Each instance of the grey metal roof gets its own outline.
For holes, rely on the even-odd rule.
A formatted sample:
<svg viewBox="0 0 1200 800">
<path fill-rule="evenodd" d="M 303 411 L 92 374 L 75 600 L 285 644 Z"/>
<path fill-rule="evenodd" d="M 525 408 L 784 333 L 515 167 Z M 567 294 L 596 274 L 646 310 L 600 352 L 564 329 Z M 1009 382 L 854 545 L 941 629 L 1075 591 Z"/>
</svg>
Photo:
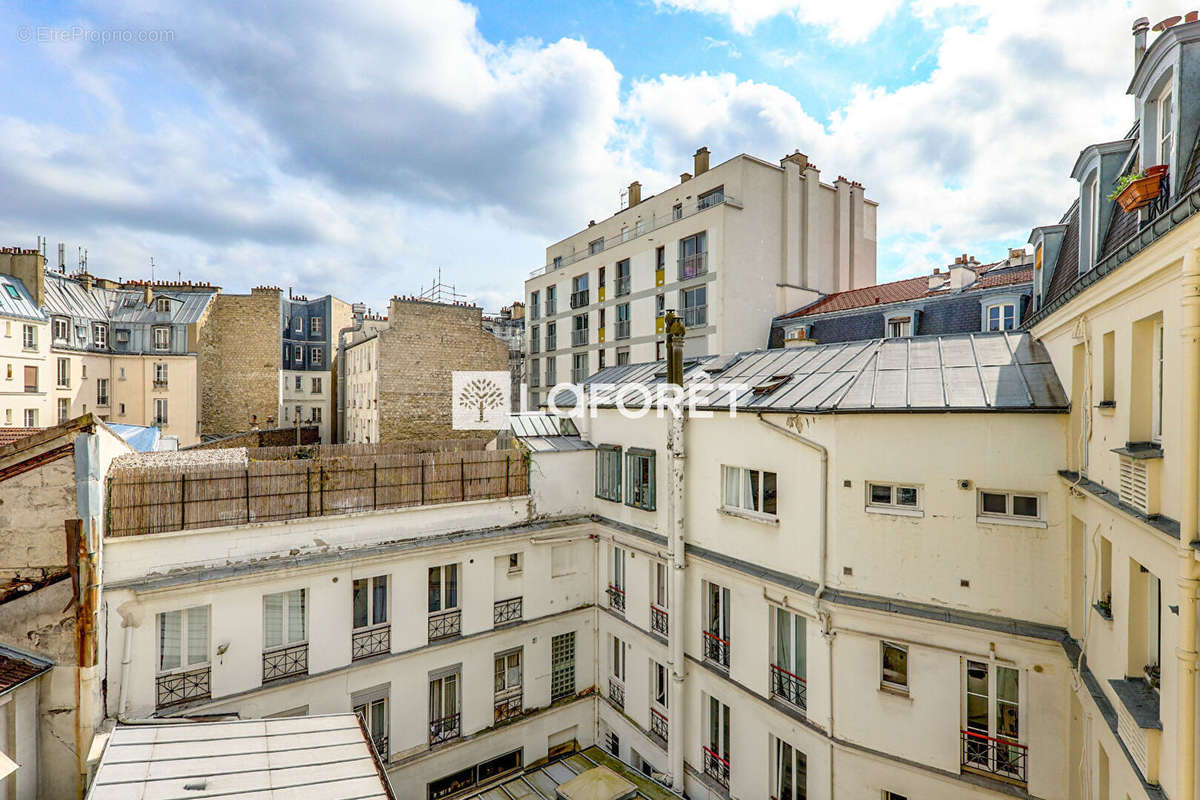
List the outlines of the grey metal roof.
<svg viewBox="0 0 1200 800">
<path fill-rule="evenodd" d="M 273 798 L 320 797 L 324 800 L 348 800 L 352 798 L 377 798 L 385 800 L 391 796 L 355 714 L 345 713 L 302 717 L 204 722 L 118 725 L 110 735 L 87 799 L 92 800 L 126 800 L 132 798 L 163 800 L 212 797 L 235 798 Z"/>
<path fill-rule="evenodd" d="M 145 323 L 162 323 L 168 321 L 181 324 L 190 324 L 198 321 L 217 294 L 216 290 L 206 291 L 181 291 L 155 287 L 153 294 L 155 299 L 165 297 L 172 300 L 170 315 L 155 311 L 152 306 L 147 306 L 143 301 L 144 295 L 142 291 L 129 289 L 105 290 L 94 290 L 102 295 L 109 313 L 109 318 L 114 322 Z"/>
<path fill-rule="evenodd" d="M 726 409 L 734 400 L 739 411 L 827 413 L 917 411 L 1067 411 L 1069 403 L 1044 346 L 1025 332 L 998 332 L 870 340 L 741 353 L 730 356 L 708 356 L 685 362 L 685 386 L 695 390 L 698 409 Z M 613 407 L 622 385 L 646 385 L 656 404 L 665 378 L 664 362 L 604 368 L 584 384 L 600 407 Z M 642 394 L 625 388 L 625 405 L 642 405 Z M 571 407 L 574 399 L 565 390 L 555 396 L 559 407 Z M 743 384 L 745 388 L 735 389 L 720 384 Z"/>
<path fill-rule="evenodd" d="M 95 293 L 89 293 L 78 282 L 63 274 L 47 270 L 45 274 L 45 298 L 44 309 L 52 315 L 86 318 L 99 321 L 108 320 L 106 310 Z"/>
<path fill-rule="evenodd" d="M 576 426 L 570 418 L 539 412 L 529 412 L 510 415 L 510 428 L 513 434 L 533 452 L 543 452 L 588 450 L 593 449 L 593 445 L 582 438 Z"/>
<path fill-rule="evenodd" d="M 21 280 L 9 275 L 0 274 L 0 316 L 44 322 L 49 319 L 37 306 Z M 14 291 L 17 296 L 13 296 Z"/>
</svg>

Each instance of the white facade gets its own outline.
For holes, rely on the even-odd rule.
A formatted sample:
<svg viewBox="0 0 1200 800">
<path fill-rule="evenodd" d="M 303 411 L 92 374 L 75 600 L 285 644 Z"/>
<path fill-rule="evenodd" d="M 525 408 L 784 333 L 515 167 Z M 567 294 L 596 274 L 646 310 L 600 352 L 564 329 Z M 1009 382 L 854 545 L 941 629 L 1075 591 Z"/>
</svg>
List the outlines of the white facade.
<svg viewBox="0 0 1200 800">
<path fill-rule="evenodd" d="M 344 348 L 345 372 L 343 441 L 368 443 L 379 441 L 379 398 L 378 327 L 368 328 L 364 327 L 364 336 Z"/>
<path fill-rule="evenodd" d="M 330 443 L 331 417 L 331 399 L 333 371 L 300 370 L 282 370 L 280 383 L 282 398 L 279 425 L 284 427 L 298 424 L 318 426 L 321 443 Z"/>
</svg>

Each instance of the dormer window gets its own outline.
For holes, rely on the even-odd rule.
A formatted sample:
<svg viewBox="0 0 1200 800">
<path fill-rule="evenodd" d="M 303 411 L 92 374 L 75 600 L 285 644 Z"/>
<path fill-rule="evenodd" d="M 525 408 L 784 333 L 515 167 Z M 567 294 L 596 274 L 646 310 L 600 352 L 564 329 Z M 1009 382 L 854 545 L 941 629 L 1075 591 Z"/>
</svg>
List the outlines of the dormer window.
<svg viewBox="0 0 1200 800">
<path fill-rule="evenodd" d="M 171 309 L 171 304 L 169 298 L 161 297 L 155 300 L 155 311 L 159 313 L 170 313 Z"/>
<path fill-rule="evenodd" d="M 910 316 L 894 317 L 888 319 L 886 329 L 888 338 L 899 338 L 911 336 L 912 330 L 912 321 Z"/>
<path fill-rule="evenodd" d="M 1172 158 L 1173 140 L 1173 100 L 1171 83 L 1169 81 L 1156 102 L 1157 108 L 1157 149 L 1159 164 L 1170 166 Z"/>
<path fill-rule="evenodd" d="M 988 306 L 985 311 L 986 331 L 1005 331 L 1015 329 L 1016 313 L 1016 307 L 1014 303 L 999 303 Z"/>
<path fill-rule="evenodd" d="M 1084 195 L 1086 201 L 1085 216 L 1085 224 L 1081 229 L 1086 237 L 1087 256 L 1083 263 L 1089 269 L 1095 265 L 1098 259 L 1099 249 L 1099 241 L 1100 191 L 1098 173 L 1094 171 L 1085 184 Z M 1086 270 L 1081 268 L 1081 272 Z"/>
</svg>

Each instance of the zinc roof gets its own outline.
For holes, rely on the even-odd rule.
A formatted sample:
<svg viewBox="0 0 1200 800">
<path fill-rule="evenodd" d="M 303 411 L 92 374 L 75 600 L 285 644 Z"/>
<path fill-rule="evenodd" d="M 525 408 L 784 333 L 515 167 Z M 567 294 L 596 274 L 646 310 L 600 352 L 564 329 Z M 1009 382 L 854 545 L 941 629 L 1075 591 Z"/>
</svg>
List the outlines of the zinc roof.
<svg viewBox="0 0 1200 800">
<path fill-rule="evenodd" d="M 1069 403 L 1044 346 L 1025 332 L 998 332 L 882 339 L 749 352 L 725 356 L 707 356 L 685 362 L 684 386 L 695 392 L 697 409 L 725 410 L 734 402 L 739 412 L 787 412 L 824 413 L 924 411 L 1067 411 Z M 623 385 L 643 384 L 655 403 L 667 380 L 664 362 L 609 367 L 590 377 L 585 386 L 600 407 L 614 407 Z M 644 394 L 625 388 L 625 405 L 641 407 Z M 572 392 L 562 391 L 555 398 L 560 408 L 573 406 Z"/>
<path fill-rule="evenodd" d="M 209 304 L 216 295 L 217 291 L 174 291 L 170 289 L 155 288 L 153 294 L 154 299 L 165 297 L 172 300 L 170 313 L 165 320 L 164 314 L 158 312 L 143 302 L 144 295 L 142 291 L 130 289 L 94 290 L 104 298 L 109 318 L 114 322 L 149 323 L 170 321 L 176 323 L 189 324 L 199 321 Z"/>
<path fill-rule="evenodd" d="M 45 322 L 48 318 L 37 306 L 21 280 L 9 275 L 0 274 L 0 316 L 24 319 Z"/>
<path fill-rule="evenodd" d="M 95 292 L 89 293 L 76 281 L 63 274 L 48 270 L 45 274 L 45 308 L 50 314 L 101 320 L 107 319 L 106 311 Z"/>
</svg>

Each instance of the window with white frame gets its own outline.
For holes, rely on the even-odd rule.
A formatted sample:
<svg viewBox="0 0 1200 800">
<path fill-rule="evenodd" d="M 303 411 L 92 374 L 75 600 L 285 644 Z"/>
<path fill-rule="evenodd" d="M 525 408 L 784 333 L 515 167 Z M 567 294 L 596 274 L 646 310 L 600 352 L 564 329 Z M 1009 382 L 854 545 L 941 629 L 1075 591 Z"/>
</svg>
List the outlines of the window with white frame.
<svg viewBox="0 0 1200 800">
<path fill-rule="evenodd" d="M 667 563 L 655 561 L 651 571 L 651 602 L 660 609 L 665 610 L 669 609 L 669 573 Z"/>
<path fill-rule="evenodd" d="M 962 704 L 963 744 L 963 766 L 1023 780 L 1025 776 L 1024 748 L 1021 743 L 1020 674 L 1016 668 L 992 662 L 965 659 L 963 663 L 963 700 Z"/>
<path fill-rule="evenodd" d="M 600 498 L 620 503 L 621 497 L 621 447 L 614 445 L 602 445 L 598 446 L 595 452 L 595 462 L 596 478 L 595 495 Z"/>
<path fill-rule="evenodd" d="M 320 336 L 323 332 L 323 319 L 320 317 L 314 317 L 310 319 L 310 336 Z"/>
<path fill-rule="evenodd" d="M 57 402 L 58 418 L 59 424 L 65 423 L 70 417 L 70 402 L 68 398 L 59 398 Z"/>
<path fill-rule="evenodd" d="M 771 655 L 771 694 L 801 709 L 806 708 L 807 652 L 805 617 L 779 607 L 771 606 L 772 626 Z"/>
<path fill-rule="evenodd" d="M 93 342 L 95 347 L 100 348 L 107 348 L 108 330 L 107 325 L 100 323 L 93 324 Z"/>
<path fill-rule="evenodd" d="M 730 708 L 713 696 L 709 696 L 706 708 L 707 726 L 704 748 L 704 773 L 715 779 L 724 786 L 728 786 L 730 770 L 731 731 Z"/>
<path fill-rule="evenodd" d="M 301 345 L 294 345 L 293 352 L 293 359 L 296 364 L 302 364 L 304 360 L 304 347 Z"/>
<path fill-rule="evenodd" d="M 310 364 L 314 366 L 321 366 L 323 363 L 323 352 L 322 348 L 316 347 L 312 347 L 310 350 Z"/>
<path fill-rule="evenodd" d="M 169 299 L 164 297 L 160 297 L 155 300 L 155 311 L 159 313 L 169 313 L 171 310 L 171 304 Z"/>
<path fill-rule="evenodd" d="M 210 606 L 198 606 L 186 609 L 159 613 L 157 617 L 158 645 L 158 672 L 163 673 L 192 668 L 210 663 Z"/>
<path fill-rule="evenodd" d="M 615 636 L 610 636 L 610 656 L 609 660 L 610 676 L 623 683 L 626 676 L 626 647 L 624 642 L 619 638 Z"/>
<path fill-rule="evenodd" d="M 165 351 L 170 349 L 170 328 L 165 326 L 153 327 L 153 335 L 154 349 L 157 351 Z"/>
<path fill-rule="evenodd" d="M 703 652 L 706 660 L 728 668 L 730 652 L 730 589 L 708 581 L 703 581 L 704 603 L 704 628 L 702 632 Z"/>
<path fill-rule="evenodd" d="M 164 362 L 156 362 L 154 365 L 154 384 L 160 387 L 164 387 L 168 385 L 168 373 L 169 375 L 168 363 Z"/>
<path fill-rule="evenodd" d="M 458 564 L 443 565 L 428 568 L 428 611 L 432 613 L 459 608 L 458 573 Z"/>
<path fill-rule="evenodd" d="M 890 689 L 907 693 L 909 688 L 908 665 L 907 667 L 908 646 L 884 641 L 881 644 L 881 686 Z"/>
<path fill-rule="evenodd" d="M 307 640 L 306 619 L 306 588 L 283 592 L 263 595 L 263 635 L 264 651 L 302 643 Z"/>
<path fill-rule="evenodd" d="M 666 710 L 669 706 L 669 673 L 666 666 L 651 659 L 650 663 L 651 673 L 650 683 L 651 689 L 651 700 L 653 705 Z"/>
<path fill-rule="evenodd" d="M 907 337 L 912 334 L 912 321 L 910 316 L 891 318 L 887 319 L 886 334 L 887 338 L 898 338 Z"/>
<path fill-rule="evenodd" d="M 497 722 L 519 716 L 522 710 L 523 700 L 523 653 L 521 647 L 511 650 L 495 654 L 494 659 L 494 718 Z"/>
<path fill-rule="evenodd" d="M 23 325 L 23 348 L 27 350 L 36 349 L 36 328 L 32 325 Z"/>
<path fill-rule="evenodd" d="M 353 628 L 357 629 L 382 625 L 388 622 L 388 575 L 382 575 L 369 578 L 354 579 L 352 586 Z"/>
<path fill-rule="evenodd" d="M 70 384 L 70 363 L 68 358 L 58 358 L 56 364 L 57 369 L 56 376 L 56 385 L 61 388 L 69 388 Z"/>
<path fill-rule="evenodd" d="M 772 735 L 771 796 L 774 800 L 807 800 L 807 762 L 806 755 L 798 749 Z"/>
<path fill-rule="evenodd" d="M 1170 166 L 1172 157 L 1173 141 L 1173 129 L 1174 121 L 1172 87 L 1170 80 L 1156 101 L 1157 109 L 1157 153 L 1160 165 Z"/>
<path fill-rule="evenodd" d="M 154 424 L 159 425 L 165 425 L 168 421 L 168 404 L 166 398 L 155 398 L 154 403 Z"/>
<path fill-rule="evenodd" d="M 874 482 L 867 482 L 867 505 L 868 509 L 888 511 L 902 511 L 917 512 L 921 509 L 919 487 L 911 485 Z"/>
<path fill-rule="evenodd" d="M 1003 520 L 1042 521 L 1042 496 L 1038 494 L 993 490 L 979 490 L 978 513 L 980 517 L 993 518 Z"/>
<path fill-rule="evenodd" d="M 730 466 L 724 466 L 724 507 L 731 509 L 736 509 L 775 517 L 777 511 L 777 473 L 761 470 Z"/>
<path fill-rule="evenodd" d="M 109 405 L 109 379 L 105 378 L 98 378 L 96 382 L 96 405 L 105 407 Z"/>
<path fill-rule="evenodd" d="M 24 412 L 24 427 L 38 427 L 38 413 L 37 409 L 26 409 Z"/>
<path fill-rule="evenodd" d="M 1162 437 L 1164 366 L 1164 329 L 1161 320 L 1155 323 L 1153 332 L 1152 381 L 1152 440 L 1161 443 Z"/>
<path fill-rule="evenodd" d="M 451 671 L 431 676 L 429 682 L 429 720 L 431 745 L 461 736 L 460 716 L 461 708 L 461 676 L 460 667 Z"/>
<path fill-rule="evenodd" d="M 322 423 L 322 409 L 318 406 L 314 406 L 311 410 L 310 416 L 312 423 Z"/>
<path fill-rule="evenodd" d="M 610 607 L 623 613 L 625 609 L 626 588 L 625 584 L 626 554 L 625 549 L 614 544 L 611 548 L 609 567 L 609 581 L 607 591 Z"/>
<path fill-rule="evenodd" d="M 69 340 L 69 324 L 67 320 L 62 318 L 55 318 L 53 321 L 53 340 L 64 342 Z"/>
<path fill-rule="evenodd" d="M 378 689 L 359 692 L 352 696 L 352 708 L 362 721 L 380 757 L 386 762 L 389 756 L 389 730 L 390 724 L 388 710 L 389 699 L 388 694 L 389 687 L 386 685 Z"/>
<path fill-rule="evenodd" d="M 1015 329 L 1016 315 L 1016 307 L 1014 303 L 1000 303 L 988 306 L 985 310 L 985 330 L 990 331 L 1003 331 Z"/>
</svg>

